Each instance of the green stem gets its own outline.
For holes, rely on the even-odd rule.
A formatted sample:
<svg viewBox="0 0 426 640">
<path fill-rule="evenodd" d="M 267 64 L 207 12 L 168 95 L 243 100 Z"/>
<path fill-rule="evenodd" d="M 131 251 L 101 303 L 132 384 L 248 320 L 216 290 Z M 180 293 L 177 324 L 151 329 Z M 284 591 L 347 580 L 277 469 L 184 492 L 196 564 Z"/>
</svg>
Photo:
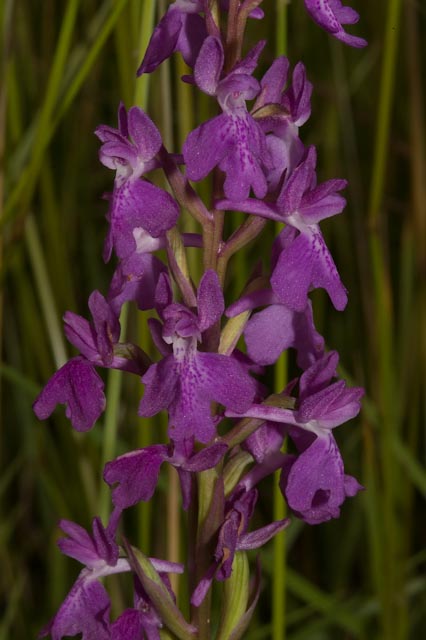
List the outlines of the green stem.
<svg viewBox="0 0 426 640">
<path fill-rule="evenodd" d="M 273 572 L 272 597 L 272 640 L 285 640 L 286 634 L 286 533 L 285 530 L 275 535 L 273 550 L 275 571 Z M 283 0 L 278 0 L 276 12 L 276 55 L 285 54 L 287 50 L 287 3 Z M 279 486 L 280 470 L 274 473 L 274 487 L 273 508 L 274 520 L 284 519 L 286 515 L 286 505 Z M 275 393 L 281 393 L 285 386 L 287 377 L 287 358 L 284 352 L 275 365 Z M 283 226 L 275 223 L 275 230 L 278 234 Z"/>
</svg>

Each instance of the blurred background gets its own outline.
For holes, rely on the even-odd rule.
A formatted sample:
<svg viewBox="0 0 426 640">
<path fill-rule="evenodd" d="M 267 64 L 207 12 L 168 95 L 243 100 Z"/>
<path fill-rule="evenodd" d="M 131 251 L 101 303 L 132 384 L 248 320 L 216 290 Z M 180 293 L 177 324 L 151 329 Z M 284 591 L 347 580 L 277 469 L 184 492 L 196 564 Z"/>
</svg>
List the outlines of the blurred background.
<svg viewBox="0 0 426 640">
<path fill-rule="evenodd" d="M 350 296 L 346 312 L 338 314 L 321 291 L 313 293 L 316 327 L 341 355 L 341 374 L 351 383 L 367 388 L 362 415 L 336 432 L 348 473 L 358 477 L 367 490 L 343 506 L 341 519 L 312 528 L 295 520 L 282 538 L 262 550 L 263 582 L 261 601 L 246 639 L 301 640 L 402 640 L 426 637 L 426 453 L 425 430 L 426 402 L 426 139 L 425 135 L 426 5 L 420 0 L 349 1 L 362 18 L 350 31 L 369 40 L 368 49 L 352 50 L 328 36 L 309 20 L 301 1 L 264 0 L 265 19 L 249 25 L 248 42 L 269 38 L 258 72 L 263 73 L 276 55 L 286 52 L 292 65 L 302 59 L 314 85 L 311 119 L 300 131 L 303 142 L 317 144 L 319 180 L 340 176 L 349 180 L 345 213 L 321 225 Z M 178 151 L 188 131 L 210 115 L 211 103 L 178 80 L 186 70 L 178 55 L 151 76 L 136 80 L 135 76 L 153 26 L 169 4 L 158 0 L 4 0 L 0 4 L 1 49 L 0 94 L 0 324 L 1 328 L 0 571 L 0 640 L 32 638 L 56 611 L 80 569 L 77 563 L 62 556 L 56 546 L 58 519 L 69 518 L 87 527 L 95 514 L 108 515 L 109 496 L 100 479 L 104 462 L 118 454 L 159 439 L 165 420 L 143 421 L 135 417 L 142 385 L 115 372 L 105 374 L 109 410 L 92 431 L 82 436 L 73 432 L 60 407 L 48 422 L 39 423 L 32 414 L 31 403 L 50 376 L 73 352 L 62 335 L 61 316 L 68 309 L 87 317 L 87 299 L 94 288 L 106 293 L 114 264 L 102 264 L 102 245 L 106 230 L 104 192 L 112 190 L 113 174 L 97 162 L 98 142 L 92 131 L 101 123 L 115 126 L 118 102 L 143 106 L 159 126 L 169 149 Z M 125 533 L 148 554 L 183 560 L 185 534 L 165 536 L 177 528 L 176 500 L 167 487 L 176 487 L 175 479 L 163 475 L 153 503 L 129 513 Z M 262 235 L 262 249 L 250 247 L 231 263 L 227 295 L 233 299 L 262 251 L 267 265 L 273 230 Z M 265 523 L 283 507 L 276 502 L 276 488 L 265 482 L 257 525 Z M 146 344 L 144 320 L 129 311 L 127 335 Z M 110 583 L 117 613 L 122 607 L 127 587 L 118 580 Z M 185 602 L 185 585 L 179 585 L 179 598 Z"/>
</svg>

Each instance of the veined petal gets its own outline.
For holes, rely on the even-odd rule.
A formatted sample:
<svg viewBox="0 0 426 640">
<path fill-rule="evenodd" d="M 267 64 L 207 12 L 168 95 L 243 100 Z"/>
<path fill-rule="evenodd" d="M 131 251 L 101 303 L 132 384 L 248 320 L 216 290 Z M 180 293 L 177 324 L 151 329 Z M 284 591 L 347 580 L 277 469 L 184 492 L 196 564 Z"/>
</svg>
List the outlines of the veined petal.
<svg viewBox="0 0 426 640">
<path fill-rule="evenodd" d="M 78 349 L 78 350 L 83 356 L 89 360 L 97 359 L 98 354 L 96 342 L 96 336 L 93 328 L 86 319 L 68 310 L 64 315 L 64 332 L 69 342 Z"/>
<path fill-rule="evenodd" d="M 281 233 L 290 241 L 285 249 L 280 254 L 271 279 L 272 288 L 282 303 L 298 311 L 303 311 L 307 303 L 307 295 L 310 288 L 324 288 L 328 293 L 336 309 L 343 310 L 347 302 L 347 293 L 341 281 L 334 262 L 318 227 L 306 227 L 298 236 L 287 228 Z"/>
<path fill-rule="evenodd" d="M 292 460 L 288 467 L 283 469 L 280 485 L 291 509 L 304 520 L 310 524 L 318 524 L 340 516 L 340 508 L 346 497 L 345 486 L 345 477 L 342 459 L 339 450 L 331 432 L 326 432 L 316 438 L 297 458 Z"/>
<path fill-rule="evenodd" d="M 166 272 L 166 267 L 160 260 L 151 254 L 134 252 L 129 257 L 121 260 L 112 278 L 108 295 L 108 299 L 116 314 L 119 314 L 122 306 L 125 302 L 131 300 L 135 301 L 140 310 L 146 310 L 154 308 L 155 304 L 155 294 L 156 288 L 160 274 Z"/>
<path fill-rule="evenodd" d="M 286 528 L 290 524 L 290 519 L 286 518 L 272 523 L 249 533 L 244 534 L 239 539 L 237 545 L 237 550 L 250 550 L 259 548 L 265 544 L 279 532 Z"/>
<path fill-rule="evenodd" d="M 176 364 L 174 360 L 173 356 L 168 356 L 159 362 L 152 365 L 144 375 L 141 380 L 145 385 L 145 390 L 144 395 L 139 406 L 139 415 L 146 417 L 150 417 L 156 414 L 163 409 L 167 408 L 173 400 L 178 388 L 179 377 Z"/>
<path fill-rule="evenodd" d="M 316 331 L 313 322 L 311 306 L 309 300 L 304 312 L 297 312 L 281 304 L 275 304 L 253 315 L 249 321 L 244 332 L 249 357 L 257 363 L 264 365 L 273 364 L 285 349 L 292 347 L 298 350 L 298 364 L 304 369 L 308 368 L 323 352 L 324 340 Z"/>
<path fill-rule="evenodd" d="M 128 113 L 128 125 L 129 133 L 137 146 L 138 156 L 143 162 L 147 162 L 155 157 L 162 145 L 161 135 L 157 127 L 142 109 L 138 107 L 132 107 Z"/>
<path fill-rule="evenodd" d="M 218 354 L 199 352 L 197 358 L 206 373 L 203 383 L 203 390 L 208 393 L 210 398 L 230 409 L 242 413 L 250 406 L 255 394 L 255 385 L 253 380 L 238 362 L 231 356 L 226 356 Z"/>
<path fill-rule="evenodd" d="M 168 451 L 166 445 L 153 445 L 148 447 L 127 453 L 106 464 L 103 476 L 106 483 L 111 486 L 116 485 L 112 492 L 112 499 L 115 506 L 121 509 L 125 509 L 142 501 L 150 500 L 157 484 L 161 465 L 167 458 Z"/>
<path fill-rule="evenodd" d="M 215 324 L 221 317 L 224 311 L 224 300 L 222 291 L 217 273 L 212 270 L 207 270 L 202 277 L 199 286 L 197 294 L 198 315 L 201 332 Z"/>
<path fill-rule="evenodd" d="M 41 632 L 39 637 L 43 638 L 50 634 L 53 640 L 60 640 L 66 636 L 72 636 L 82 633 L 82 640 L 110 640 L 109 620 L 110 604 L 108 595 L 102 584 L 98 581 L 90 578 L 90 574 L 83 570 L 62 604 L 54 618 Z"/>
<path fill-rule="evenodd" d="M 316 151 L 314 145 L 308 148 L 306 159 L 298 165 L 291 174 L 287 182 L 285 182 L 281 192 L 277 200 L 277 208 L 282 212 L 288 215 L 298 211 L 304 195 L 307 190 L 312 186 L 312 182 L 315 174 L 316 158 Z"/>
<path fill-rule="evenodd" d="M 175 225 L 179 214 L 179 209 L 175 201 L 168 193 L 145 180 L 127 180 L 122 186 L 114 189 L 110 217 L 112 241 L 118 258 L 126 258 L 137 249 L 133 233 L 135 228 L 142 227 L 152 236 L 157 237 L 163 234 L 169 229 Z"/>
<path fill-rule="evenodd" d="M 199 53 L 195 64 L 194 73 L 195 82 L 202 91 L 209 95 L 215 95 L 217 86 L 219 82 L 224 62 L 224 55 L 222 43 L 219 38 L 212 36 L 208 36 L 204 41 Z"/>
<path fill-rule="evenodd" d="M 305 5 L 306 9 L 315 22 L 324 29 L 338 39 L 351 46 L 359 48 L 365 47 L 368 43 L 363 39 L 346 33 L 341 24 L 353 24 L 358 21 L 358 14 L 353 10 L 342 6 L 341 0 L 305 0 Z"/>
<path fill-rule="evenodd" d="M 289 245 L 280 254 L 271 278 L 271 285 L 276 295 L 283 304 L 290 308 L 300 312 L 304 310 L 307 304 L 308 299 L 307 295 L 312 281 L 312 248 L 311 243 L 307 237 L 301 234 L 297 235 L 297 231 L 287 226 L 280 234 L 290 240 Z"/>
<path fill-rule="evenodd" d="M 197 181 L 207 176 L 214 167 L 221 161 L 232 145 L 232 135 L 228 125 L 228 117 L 224 114 L 222 114 L 202 124 L 189 134 L 183 146 L 183 151 L 184 159 L 187 169 L 187 177 L 191 180 Z"/>
<path fill-rule="evenodd" d="M 176 48 L 180 32 L 182 28 L 182 14 L 175 9 L 169 9 L 155 28 L 150 40 L 148 46 L 141 64 L 137 71 L 137 76 L 147 73 L 151 73 L 165 60 L 172 55 Z"/>
<path fill-rule="evenodd" d="M 72 426 L 78 431 L 86 431 L 90 429 L 105 409 L 105 397 L 103 392 L 104 384 L 91 363 L 81 357 L 75 357 L 69 361 L 52 376 L 34 403 L 33 409 L 39 419 L 45 419 L 50 416 L 57 404 L 66 404 L 66 417 L 71 420 Z"/>
</svg>

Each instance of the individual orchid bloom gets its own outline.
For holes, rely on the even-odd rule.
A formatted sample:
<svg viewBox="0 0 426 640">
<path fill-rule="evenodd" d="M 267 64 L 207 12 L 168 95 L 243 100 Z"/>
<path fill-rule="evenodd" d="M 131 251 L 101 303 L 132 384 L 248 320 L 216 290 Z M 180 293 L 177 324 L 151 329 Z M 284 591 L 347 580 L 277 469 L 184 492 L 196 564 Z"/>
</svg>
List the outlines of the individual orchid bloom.
<svg viewBox="0 0 426 640">
<path fill-rule="evenodd" d="M 112 493 L 112 501 L 117 509 L 122 510 L 135 505 L 142 501 L 149 501 L 154 493 L 158 480 L 161 466 L 165 461 L 176 468 L 181 478 L 183 505 L 186 510 L 189 505 L 190 497 L 188 487 L 191 474 L 215 467 L 228 449 L 224 443 L 216 443 L 194 454 L 192 442 L 182 441 L 173 446 L 161 445 L 153 445 L 127 453 L 106 464 L 104 470 L 104 479 L 108 485 L 114 486 Z"/>
<path fill-rule="evenodd" d="M 91 362 L 80 356 L 71 359 L 52 376 L 33 404 L 33 410 L 40 420 L 46 419 L 51 415 L 57 404 L 66 404 L 66 416 L 71 422 L 73 427 L 78 431 L 87 431 L 93 426 L 105 409 L 106 400 L 103 392 L 104 384 Z"/>
<path fill-rule="evenodd" d="M 104 260 L 109 261 L 113 247 L 119 258 L 125 258 L 135 251 L 136 247 L 133 231 L 138 228 L 146 230 L 151 236 L 158 237 L 175 225 L 179 214 L 179 209 L 174 199 L 165 191 L 145 180 L 139 179 L 143 174 L 159 165 L 155 158 L 162 145 L 160 132 L 143 110 L 134 106 L 127 112 L 122 104 L 119 110 L 119 130 L 102 124 L 94 131 L 102 143 L 100 151 L 100 160 L 105 166 L 116 171 L 114 189 L 110 198 L 108 218 L 110 226 L 104 249 Z"/>
<path fill-rule="evenodd" d="M 299 128 L 310 118 L 311 108 L 310 102 L 312 91 L 312 84 L 307 80 L 305 66 L 300 62 L 295 66 L 292 76 L 292 82 L 286 87 L 288 78 L 289 64 L 288 59 L 284 56 L 280 56 L 272 64 L 261 80 L 261 92 L 256 101 L 252 111 L 253 116 L 267 135 L 266 140 L 273 168 L 268 171 L 267 177 L 269 191 L 273 191 L 281 184 L 284 172 L 289 175 L 302 160 L 305 152 L 305 147 L 299 137 Z"/>
<path fill-rule="evenodd" d="M 162 330 L 163 352 L 167 347 L 171 350 L 160 362 L 153 364 L 142 378 L 146 388 L 138 411 L 141 416 L 149 417 L 166 408 L 169 413 L 169 436 L 175 442 L 185 440 L 194 437 L 201 442 L 207 443 L 216 435 L 215 420 L 211 414 L 211 402 L 218 402 L 226 407 L 240 407 L 242 411 L 249 406 L 255 394 L 255 385 L 249 375 L 236 359 L 231 356 L 197 351 L 197 342 L 201 341 L 202 333 L 219 321 L 224 309 L 223 296 L 217 274 L 209 269 L 201 279 L 197 295 L 197 314 L 181 304 L 173 303 L 166 306 L 162 312 L 163 325 Z M 158 334 L 156 342 L 161 347 Z"/>
<path fill-rule="evenodd" d="M 295 409 L 288 409 L 266 404 L 253 405 L 242 414 L 227 409 L 226 415 L 232 417 L 248 417 L 281 423 L 290 426 L 296 426 L 316 434 L 317 430 L 330 430 L 355 417 L 360 412 L 360 400 L 364 393 L 363 389 L 359 387 L 348 388 L 344 380 L 330 382 L 335 375 L 338 358 L 337 352 L 331 351 L 315 362 L 302 374 L 299 384 L 299 396 Z"/>
<path fill-rule="evenodd" d="M 289 506 L 295 514 L 309 524 L 319 524 L 340 516 L 340 508 L 346 498 L 355 496 L 362 487 L 355 478 L 344 473 L 344 464 L 336 442 L 331 432 L 326 430 L 317 431 L 310 434 L 312 438 L 307 438 L 307 432 L 291 427 L 289 434 L 299 451 L 299 455 L 288 455 L 281 471 L 280 486 L 281 490 L 286 499 Z"/>
<path fill-rule="evenodd" d="M 265 135 L 259 125 L 247 111 L 246 101 L 255 98 L 261 89 L 259 83 L 251 74 L 264 43 L 254 49 L 254 55 L 249 54 L 248 60 L 240 62 L 229 74 L 223 77 L 224 53 L 221 41 L 213 36 L 209 36 L 203 43 L 194 68 L 194 76 L 197 86 L 207 94 L 216 97 L 223 113 L 202 124 L 189 134 L 183 146 L 183 151 L 187 177 L 191 180 L 198 181 L 204 178 L 217 166 L 225 173 L 224 190 L 226 197 L 233 201 L 247 198 L 252 187 L 257 198 L 263 198 L 267 191 L 265 172 L 269 164 L 269 155 L 266 145 Z"/>
<path fill-rule="evenodd" d="M 88 570 L 83 570 L 63 602 L 60 608 L 52 620 L 42 630 L 38 636 L 42 638 L 51 635 L 52 640 L 61 640 L 62 638 L 82 634 L 82 640 L 110 640 L 110 599 L 103 585 L 96 579 L 92 579 Z"/>
<path fill-rule="evenodd" d="M 64 314 L 64 328 L 65 334 L 70 343 L 74 345 L 86 359 L 97 366 L 123 370 L 142 375 L 146 370 L 149 360 L 139 347 L 130 343 L 120 343 L 120 326 L 118 315 L 120 308 L 115 297 L 110 304 L 98 291 L 94 291 L 89 298 L 89 307 L 92 317 L 91 324 L 84 318 L 74 313 L 69 311 Z M 123 291 L 117 291 L 117 298 L 124 301 L 130 293 L 127 289 Z M 131 283 L 128 279 L 128 286 L 131 292 Z"/>
<path fill-rule="evenodd" d="M 269 288 L 250 293 L 231 305 L 226 311 L 227 317 L 233 317 L 247 310 L 262 306 L 267 307 L 251 317 L 244 330 L 244 336 L 247 347 L 247 353 L 251 360 L 260 365 L 269 365 L 275 363 L 283 351 L 289 348 L 295 348 L 297 352 L 297 363 L 302 369 L 306 369 L 315 361 L 323 355 L 324 349 L 324 339 L 316 330 L 313 320 L 312 306 L 309 300 L 304 310 L 300 312 L 294 310 L 281 303 L 276 295 Z"/>
<path fill-rule="evenodd" d="M 295 409 L 285 409 L 275 406 L 260 405 L 252 406 L 243 416 L 266 420 L 262 437 L 267 443 L 268 452 L 239 484 L 248 491 L 263 478 L 282 467 L 281 488 L 291 509 L 305 521 L 314 524 L 338 517 L 341 505 L 347 497 L 354 496 L 361 487 L 355 479 L 345 474 L 342 458 L 331 430 L 356 416 L 360 409 L 360 400 L 364 392 L 360 387 L 348 388 L 343 380 L 331 383 L 336 371 L 339 355 L 335 352 L 330 352 L 311 366 L 301 377 L 299 385 L 299 398 Z M 299 452 L 299 456 L 287 456 L 280 452 L 280 440 L 272 424 L 282 425 L 283 433 L 290 436 Z M 256 453 L 257 445 L 255 440 L 248 448 Z M 228 411 L 226 415 L 235 415 Z"/>
<path fill-rule="evenodd" d="M 368 43 L 365 39 L 348 34 L 344 29 L 342 25 L 358 23 L 359 18 L 359 14 L 353 9 L 347 6 L 343 6 L 341 0 L 303 0 L 307 11 L 314 21 L 325 30 L 336 38 L 352 47 L 361 48 L 365 47 Z"/>
<path fill-rule="evenodd" d="M 142 62 L 137 72 L 138 77 L 144 73 L 151 73 L 165 60 L 176 52 L 180 52 L 184 60 L 189 67 L 193 67 L 199 51 L 204 40 L 208 36 L 205 21 L 199 14 L 205 9 L 203 0 L 177 0 L 169 6 L 168 10 L 156 27 L 150 40 Z"/>
<path fill-rule="evenodd" d="M 131 622 L 126 612 L 111 625 L 110 620 L 110 598 L 100 579 L 112 574 L 127 573 L 133 571 L 126 558 L 119 558 L 113 566 L 105 562 L 101 565 L 87 567 L 82 570 L 73 586 L 55 616 L 41 632 L 39 636 L 41 638 L 51 635 L 52 640 L 60 640 L 66 637 L 82 634 L 82 640 L 127 640 L 130 636 L 121 635 L 126 628 L 126 623 Z M 147 634 L 151 627 L 158 626 L 158 616 L 148 598 L 136 593 L 135 598 L 136 607 L 145 604 L 145 608 L 140 609 L 146 614 L 142 619 L 142 628 Z M 164 574 L 168 572 L 183 573 L 183 566 L 179 564 L 150 558 L 150 561 L 162 580 L 167 582 Z M 70 523 L 66 523 L 66 527 L 73 537 L 72 541 L 79 550 L 79 559 L 82 560 L 85 553 L 91 563 L 90 550 L 85 548 L 87 541 L 77 526 L 71 531 Z M 151 636 L 152 639 L 160 636 Z"/>
<path fill-rule="evenodd" d="M 288 518 L 274 522 L 252 532 L 248 532 L 249 525 L 253 514 L 258 495 L 256 488 L 247 492 L 244 488 L 240 488 L 227 500 L 223 522 L 219 529 L 218 540 L 214 554 L 214 561 L 196 588 L 191 598 L 191 603 L 196 606 L 200 605 L 207 593 L 214 578 L 219 581 L 227 580 L 231 575 L 234 556 L 237 551 L 246 551 L 259 548 L 265 544 L 277 533 L 290 524 Z"/>
<path fill-rule="evenodd" d="M 298 312 L 302 312 L 307 304 L 309 289 L 323 288 L 327 291 L 336 309 L 341 310 L 347 305 L 347 293 L 342 283 L 331 255 L 326 245 L 318 224 L 321 220 L 339 213 L 344 209 L 346 201 L 338 192 L 347 186 L 345 180 L 333 179 L 316 186 L 316 151 L 312 145 L 308 150 L 305 158 L 293 172 L 283 186 L 275 203 L 248 198 L 237 202 L 222 200 L 216 203 L 217 208 L 239 210 L 287 224 L 275 242 L 275 254 L 279 253 L 271 279 L 272 288 L 281 303 Z"/>
</svg>

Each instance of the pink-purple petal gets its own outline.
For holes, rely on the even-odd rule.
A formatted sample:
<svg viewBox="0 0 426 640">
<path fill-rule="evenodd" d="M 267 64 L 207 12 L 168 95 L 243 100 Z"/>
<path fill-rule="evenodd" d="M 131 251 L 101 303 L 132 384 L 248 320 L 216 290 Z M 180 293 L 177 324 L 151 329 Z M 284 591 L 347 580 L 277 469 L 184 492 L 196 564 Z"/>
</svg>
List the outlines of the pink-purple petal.
<svg viewBox="0 0 426 640">
<path fill-rule="evenodd" d="M 33 406 L 34 411 L 39 419 L 46 419 L 51 415 L 57 404 L 65 404 L 67 417 L 77 431 L 86 431 L 90 429 L 103 412 L 105 407 L 104 384 L 91 363 L 81 357 L 75 357 L 70 360 L 54 374 L 37 398 Z"/>
<path fill-rule="evenodd" d="M 194 74 L 195 82 L 202 91 L 209 95 L 214 95 L 220 79 L 224 61 L 224 53 L 222 44 L 219 38 L 212 36 L 208 36 L 204 41 L 196 61 L 194 69 Z"/>
<path fill-rule="evenodd" d="M 138 156 L 142 161 L 146 162 L 153 159 L 160 149 L 162 144 L 161 135 L 157 127 L 142 109 L 138 107 L 132 107 L 128 113 L 128 127 L 129 133 L 136 145 L 138 152 Z"/>
<path fill-rule="evenodd" d="M 125 454 L 106 464 L 104 470 L 104 480 L 110 486 L 114 486 L 112 493 L 112 499 L 115 506 L 121 509 L 125 509 L 142 501 L 150 500 L 157 484 L 161 465 L 167 457 L 167 447 L 163 445 L 153 445 L 148 447 Z"/>
<path fill-rule="evenodd" d="M 221 317 L 224 311 L 224 300 L 222 290 L 217 273 L 213 270 L 209 269 L 204 274 L 201 279 L 198 289 L 197 298 L 199 326 L 201 331 L 204 331 L 215 324 Z"/>
<path fill-rule="evenodd" d="M 82 640 L 110 640 L 110 627 L 109 623 L 110 603 L 108 595 L 101 583 L 96 580 L 90 580 L 90 575 L 87 570 L 83 570 L 52 621 L 41 632 L 39 636 L 41 638 L 51 635 L 52 640 L 60 640 L 66 636 L 73 636 L 82 633 Z"/>
</svg>

